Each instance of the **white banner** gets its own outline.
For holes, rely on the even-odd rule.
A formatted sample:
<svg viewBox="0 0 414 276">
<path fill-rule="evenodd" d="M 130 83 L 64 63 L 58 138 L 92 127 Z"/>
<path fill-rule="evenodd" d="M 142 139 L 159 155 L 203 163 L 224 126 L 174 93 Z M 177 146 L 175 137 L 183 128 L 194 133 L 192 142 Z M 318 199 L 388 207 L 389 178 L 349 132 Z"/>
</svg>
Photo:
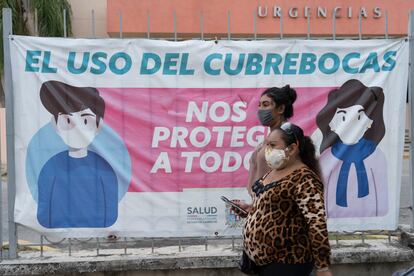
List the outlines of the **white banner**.
<svg viewBox="0 0 414 276">
<path fill-rule="evenodd" d="M 295 114 L 291 121 L 301 126 L 318 146 L 325 185 L 325 195 L 329 231 L 346 230 L 395 229 L 398 221 L 408 69 L 408 43 L 404 40 L 335 41 L 285 40 L 269 41 L 194 41 L 174 42 L 134 39 L 63 39 L 14 36 L 10 39 L 15 113 L 16 194 L 15 217 L 16 222 L 49 235 L 76 237 L 115 235 L 144 237 L 240 235 L 243 222 L 219 197 L 223 195 L 232 199 L 250 200 L 246 190 L 249 159 L 254 149 L 267 135 L 267 129 L 261 126 L 256 117 L 258 99 L 265 88 L 289 84 L 296 89 L 298 97 L 294 105 Z"/>
</svg>

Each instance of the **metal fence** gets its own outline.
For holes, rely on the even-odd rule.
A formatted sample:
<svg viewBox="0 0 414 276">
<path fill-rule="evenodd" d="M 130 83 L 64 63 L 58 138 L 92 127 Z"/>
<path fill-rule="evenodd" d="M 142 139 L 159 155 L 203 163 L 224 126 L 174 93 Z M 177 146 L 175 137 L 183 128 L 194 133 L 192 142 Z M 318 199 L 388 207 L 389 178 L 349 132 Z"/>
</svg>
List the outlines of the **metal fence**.
<svg viewBox="0 0 414 276">
<path fill-rule="evenodd" d="M 151 16 L 150 12 L 147 12 L 147 32 L 141 36 L 141 38 L 158 39 L 176 41 L 186 39 L 215 40 L 221 39 L 234 40 L 252 40 L 275 39 L 279 39 L 288 38 L 284 32 L 284 18 L 282 13 L 280 17 L 279 24 L 275 24 L 275 36 L 261 36 L 257 32 L 257 11 L 255 10 L 252 14 L 252 33 L 248 36 L 236 36 L 232 35 L 231 27 L 232 25 L 232 16 L 231 11 L 227 11 L 227 34 L 223 37 L 219 38 L 205 33 L 204 28 L 204 16 L 203 12 L 199 12 L 199 20 L 200 32 L 198 37 L 179 37 L 179 32 L 177 29 L 177 15 L 175 11 L 173 11 L 173 31 L 169 37 L 161 37 L 160 36 L 151 34 Z M 337 21 L 336 10 L 334 10 L 332 17 L 332 36 L 330 37 L 323 36 L 323 37 L 312 35 L 311 28 L 311 17 L 307 16 L 307 26 L 306 35 L 301 39 L 331 39 L 333 40 L 347 38 L 367 39 L 368 38 L 382 38 L 389 39 L 389 19 L 388 12 L 384 11 L 385 22 L 383 27 L 384 35 L 374 36 L 367 36 L 363 37 L 363 19 L 361 13 L 358 14 L 358 28 L 353 36 L 346 36 L 337 37 Z M 95 12 L 92 8 L 91 13 L 91 33 L 89 38 L 97 38 L 96 33 L 96 25 Z M 124 38 L 123 26 L 124 20 L 122 11 L 119 11 L 119 38 Z M 65 9 L 63 12 L 64 37 L 67 37 L 66 17 L 67 13 Z M 261 7 L 258 8 L 260 11 Z"/>
<path fill-rule="evenodd" d="M 239 250 L 242 245 L 242 236 L 218 237 L 152 238 L 110 237 L 105 238 L 93 237 L 86 239 L 67 238 L 55 240 L 51 237 L 45 236 L 14 222 L 15 175 L 14 158 L 14 132 L 13 101 L 9 37 L 12 33 L 12 18 L 10 9 L 3 9 L 3 26 L 4 64 L 4 84 L 6 101 L 7 141 L 7 188 L 1 184 L 0 195 L 0 244 L 4 245 L 0 249 L 0 260 L 17 258 L 19 251 L 36 250 L 41 258 L 57 252 L 65 253 L 69 256 L 81 250 L 89 250 L 94 252 L 97 256 L 105 254 L 106 250 L 111 249 L 112 255 L 115 249 L 116 254 L 127 255 L 131 249 L 140 248 L 150 248 L 152 253 L 156 252 L 158 248 L 168 246 L 176 247 L 177 252 L 185 251 L 188 246 L 195 245 L 200 245 L 207 251 L 210 245 L 223 243 L 231 245 L 232 250 Z M 398 229 L 394 231 L 372 231 L 340 232 L 330 233 L 330 239 L 333 246 L 340 246 L 344 240 L 355 240 L 364 245 L 368 240 L 377 239 L 384 240 L 389 243 L 398 242 L 402 230 Z M 200 13 L 200 35 L 190 39 L 213 40 L 225 39 L 234 40 L 285 39 L 286 37 L 283 26 L 284 18 L 280 17 L 279 24 L 275 29 L 275 37 L 263 37 L 257 34 L 256 21 L 256 11 L 254 11 L 252 19 L 252 36 L 238 37 L 232 36 L 231 29 L 231 11 L 227 12 L 227 36 L 223 38 L 208 35 L 204 33 L 204 15 Z M 173 22 L 174 32 L 168 37 L 156 37 L 151 34 L 151 15 L 147 13 L 147 29 L 146 38 L 155 39 L 162 39 L 175 41 L 182 40 L 177 29 L 177 17 L 174 11 Z M 363 21 L 360 13 L 358 17 L 358 29 L 355 36 L 346 38 L 364 39 L 373 38 L 390 38 L 388 31 L 388 14 L 385 10 L 384 36 L 374 37 L 363 37 Z M 332 37 L 317 37 L 312 35 L 310 27 L 311 17 L 307 17 L 307 29 L 306 36 L 300 39 L 318 39 L 333 40 L 345 38 L 336 36 L 336 19 L 335 11 L 332 20 Z M 95 10 L 91 10 L 91 38 L 96 38 Z M 410 16 L 409 41 L 413 41 L 414 29 L 414 11 L 411 11 Z M 413 94 L 414 88 L 412 65 L 410 66 L 409 77 L 409 95 Z M 119 38 L 123 38 L 123 14 L 119 12 Z M 414 63 L 414 47 L 410 44 L 410 64 Z M 64 37 L 67 37 L 66 22 L 67 14 L 65 10 L 63 19 L 65 28 Z M 29 237 L 30 241 L 18 240 L 18 234 L 24 237 Z M 414 165 L 413 159 L 410 155 L 410 174 Z M 411 118 L 411 138 L 414 127 L 414 120 Z M 410 142 L 409 153 L 413 152 L 413 144 Z M 411 110 L 414 110 L 414 103 L 410 100 Z M 412 204 L 406 208 L 412 210 Z M 4 210 L 6 203 L 8 208 Z M 7 195 L 3 193 L 7 190 Z M 8 243 L 3 242 L 7 239 Z"/>
</svg>

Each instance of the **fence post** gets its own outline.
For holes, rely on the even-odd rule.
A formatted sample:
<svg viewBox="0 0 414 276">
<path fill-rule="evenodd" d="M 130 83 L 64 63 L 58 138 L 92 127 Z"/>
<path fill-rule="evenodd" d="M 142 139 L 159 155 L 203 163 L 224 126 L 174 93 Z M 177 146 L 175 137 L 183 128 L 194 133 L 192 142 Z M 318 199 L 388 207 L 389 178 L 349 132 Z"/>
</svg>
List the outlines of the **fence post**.
<svg viewBox="0 0 414 276">
<path fill-rule="evenodd" d="M 333 27 L 332 25 L 333 29 L 333 40 L 336 40 L 336 21 L 337 11 L 338 10 L 334 9 L 333 14 Z"/>
<path fill-rule="evenodd" d="M 174 41 L 177 41 L 177 19 L 176 12 L 174 9 L 173 14 L 173 20 L 174 36 Z"/>
<path fill-rule="evenodd" d="M 122 40 L 123 36 L 123 16 L 122 11 L 120 11 L 119 16 L 119 38 L 121 38 Z"/>
<path fill-rule="evenodd" d="M 409 44 L 409 90 L 410 114 L 411 119 L 410 126 L 410 130 L 411 140 L 414 136 L 414 103 L 413 99 L 414 89 L 414 72 L 413 68 L 414 64 L 414 45 L 413 41 L 414 37 L 414 10 L 411 9 L 409 19 L 409 28 L 408 32 Z M 412 187 L 412 199 L 411 206 L 413 206 L 414 192 L 414 176 L 413 178 L 414 160 L 413 156 L 414 152 L 414 144 L 412 141 L 410 144 L 410 179 Z M 412 210 L 412 215 L 411 228 L 412 232 L 414 229 L 414 213 Z"/>
<path fill-rule="evenodd" d="M 95 13 L 94 9 L 91 10 L 92 30 L 92 38 L 96 38 L 96 34 L 95 19 Z"/>
<path fill-rule="evenodd" d="M 3 196 L 2 187 L 3 183 L 1 180 L 2 175 L 1 174 L 2 173 L 1 166 L 3 164 L 1 156 L 2 152 L 0 147 L 0 260 L 1 262 L 3 259 L 3 218 L 2 212 L 3 214 Z M 0 129 L 2 126 L 2 124 L 0 120 Z M 1 143 L 1 134 L 0 136 L 0 145 Z"/>
<path fill-rule="evenodd" d="M 63 11 L 63 26 L 64 36 L 66 39 L 67 35 L 67 12 L 65 8 Z"/>
<path fill-rule="evenodd" d="M 39 36 L 38 29 L 38 13 L 36 8 L 34 11 L 34 23 L 33 21 L 34 27 L 34 34 L 35 36 Z"/>
<path fill-rule="evenodd" d="M 280 39 L 283 39 L 283 13 L 281 13 L 280 20 Z"/>
<path fill-rule="evenodd" d="M 150 30 L 151 24 L 151 16 L 149 11 L 147 11 L 147 39 L 150 39 L 150 35 L 151 29 Z"/>
<path fill-rule="evenodd" d="M 9 35 L 12 35 L 12 14 L 10 8 L 3 8 L 2 12 L 3 18 L 3 39 L 4 61 L 4 87 L 5 95 L 6 117 L 7 154 L 8 194 L 8 217 L 9 239 L 9 258 L 12 259 L 17 258 L 17 238 L 16 225 L 14 221 L 15 186 L 15 163 L 14 140 L 14 105 L 12 89 L 11 60 L 10 53 Z"/>
<path fill-rule="evenodd" d="M 253 35 L 254 40 L 257 40 L 257 24 L 256 11 L 254 11 L 253 14 L 253 29 L 254 37 Z"/>
<path fill-rule="evenodd" d="M 388 11 L 385 11 L 385 39 L 388 39 Z"/>
<path fill-rule="evenodd" d="M 200 14 L 200 26 L 201 40 L 204 40 L 204 18 L 203 11 L 201 11 Z"/>
<path fill-rule="evenodd" d="M 228 11 L 227 16 L 227 32 L 228 40 L 231 40 L 231 15 L 230 11 Z"/>
</svg>

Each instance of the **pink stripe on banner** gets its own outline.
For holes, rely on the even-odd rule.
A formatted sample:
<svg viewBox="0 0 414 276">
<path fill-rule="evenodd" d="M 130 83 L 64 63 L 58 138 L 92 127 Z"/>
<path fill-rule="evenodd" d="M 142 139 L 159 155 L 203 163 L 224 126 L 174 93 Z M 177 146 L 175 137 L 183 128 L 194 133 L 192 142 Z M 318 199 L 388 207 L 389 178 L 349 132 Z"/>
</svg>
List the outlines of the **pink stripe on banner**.
<svg viewBox="0 0 414 276">
<path fill-rule="evenodd" d="M 260 125 L 256 115 L 259 97 L 264 88 L 204 89 L 196 88 L 192 89 L 148 88 L 125 88 L 119 89 L 103 88 L 99 90 L 106 103 L 104 121 L 120 135 L 125 142 L 132 160 L 132 178 L 128 192 L 174 192 L 192 188 L 213 188 L 246 187 L 248 172 L 244 165 L 248 165 L 248 153 L 254 150 L 253 141 L 263 137 L 264 133 L 251 128 Z M 326 102 L 328 93 L 333 87 L 314 87 L 310 88 L 297 88 L 298 98 L 294 105 L 295 114 L 291 121 L 301 126 L 308 136 L 316 129 L 315 117 Z M 207 137 L 203 134 L 208 132 L 211 136 L 209 142 L 202 146 L 201 142 Z M 154 138 L 154 129 L 162 127 L 158 140 Z M 157 159 L 165 157 L 157 171 L 154 165 Z M 240 102 L 247 102 L 247 107 L 240 107 Z M 194 113 L 189 112 L 189 107 L 194 106 Z"/>
</svg>

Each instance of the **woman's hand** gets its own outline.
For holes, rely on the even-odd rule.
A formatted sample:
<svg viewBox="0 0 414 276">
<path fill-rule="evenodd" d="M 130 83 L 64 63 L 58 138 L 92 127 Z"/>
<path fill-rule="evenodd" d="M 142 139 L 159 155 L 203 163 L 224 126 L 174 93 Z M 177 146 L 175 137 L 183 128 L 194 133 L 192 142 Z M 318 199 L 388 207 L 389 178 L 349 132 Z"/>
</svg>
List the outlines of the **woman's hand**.
<svg viewBox="0 0 414 276">
<path fill-rule="evenodd" d="M 249 213 L 251 209 L 251 204 L 248 204 L 242 201 L 238 200 L 232 200 L 232 202 L 236 204 Z M 237 214 L 239 216 L 243 218 L 247 217 L 247 215 L 243 213 L 239 210 L 237 208 L 231 207 L 231 210 Z"/>
<path fill-rule="evenodd" d="M 332 272 L 329 270 L 325 271 L 316 271 L 316 276 L 333 276 Z"/>
</svg>

